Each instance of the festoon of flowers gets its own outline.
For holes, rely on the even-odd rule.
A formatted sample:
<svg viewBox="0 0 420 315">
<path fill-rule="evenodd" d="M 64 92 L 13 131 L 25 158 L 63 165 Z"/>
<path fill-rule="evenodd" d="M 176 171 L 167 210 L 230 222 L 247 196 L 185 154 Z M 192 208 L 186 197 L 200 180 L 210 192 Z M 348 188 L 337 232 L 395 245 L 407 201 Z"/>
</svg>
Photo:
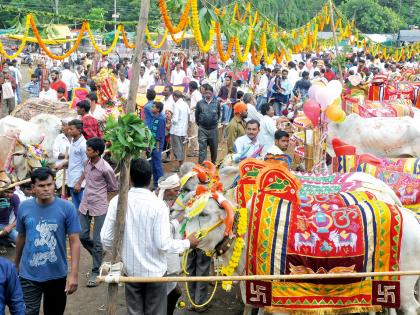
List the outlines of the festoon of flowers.
<svg viewBox="0 0 420 315">
<path fill-rule="evenodd" d="M 206 44 L 203 43 L 203 41 L 199 24 L 198 6 L 197 1 L 198 0 L 190 0 L 191 4 L 191 19 L 190 23 L 197 45 L 202 52 L 206 53 L 210 50 L 213 39 L 213 38 L 215 31 L 215 23 L 216 22 L 212 21 L 212 25 L 210 28 L 209 34 L 209 38 Z"/>
<path fill-rule="evenodd" d="M 21 43 L 17 50 L 14 54 L 9 55 L 6 50 L 5 50 L 1 41 L 0 39 L 0 52 L 4 57 L 9 59 L 13 59 L 19 56 L 23 50 L 26 44 L 29 33 L 30 23 L 30 15 L 27 15 L 26 20 L 25 28 L 25 32 L 21 41 Z"/>
<path fill-rule="evenodd" d="M 118 41 L 120 32 L 121 32 L 122 26 L 120 25 L 119 24 L 114 35 L 114 38 L 110 46 L 107 50 L 103 50 L 98 46 L 92 33 L 90 28 L 90 24 L 88 22 L 86 25 L 88 35 L 90 39 L 92 44 L 96 51 L 102 55 L 107 55 L 114 50 L 115 47 Z"/>
<path fill-rule="evenodd" d="M 155 49 L 160 49 L 163 45 L 167 39 L 168 29 L 166 28 L 161 40 L 159 43 L 155 44 L 152 39 L 150 33 L 148 29 L 148 27 L 146 27 L 145 31 L 146 39 L 150 46 Z"/>
<path fill-rule="evenodd" d="M 168 12 L 166 6 L 165 0 L 159 0 L 159 6 L 163 21 L 166 27 L 170 33 L 174 34 L 178 33 L 186 28 L 188 24 L 188 17 L 191 6 L 191 0 L 188 0 L 184 9 L 183 13 L 177 26 L 175 28 L 173 25 L 168 14 Z"/>
<path fill-rule="evenodd" d="M 216 22 L 215 28 L 216 36 L 216 44 L 219 56 L 222 62 L 224 62 L 228 61 L 231 55 L 235 42 L 235 38 L 234 36 L 229 39 L 226 53 L 223 52 L 223 45 L 221 37 L 220 27 L 220 23 Z"/>
<path fill-rule="evenodd" d="M 251 27 L 249 27 L 249 31 L 246 44 L 244 48 L 244 50 L 242 54 L 241 49 L 239 38 L 237 37 L 235 37 L 235 41 L 236 45 L 235 46 L 236 50 L 236 54 L 238 61 L 242 63 L 246 62 L 247 58 L 251 48 L 252 41 L 253 35 L 253 31 Z"/>
</svg>

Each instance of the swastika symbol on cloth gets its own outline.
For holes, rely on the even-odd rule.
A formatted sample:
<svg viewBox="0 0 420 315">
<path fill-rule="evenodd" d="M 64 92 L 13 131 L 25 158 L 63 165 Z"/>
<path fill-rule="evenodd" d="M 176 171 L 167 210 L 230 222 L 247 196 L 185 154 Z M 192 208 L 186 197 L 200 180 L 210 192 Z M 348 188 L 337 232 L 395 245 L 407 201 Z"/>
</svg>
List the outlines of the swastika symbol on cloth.
<svg viewBox="0 0 420 315">
<path fill-rule="evenodd" d="M 395 303 L 395 292 L 396 286 L 394 285 L 385 285 L 379 284 L 377 293 L 378 295 L 377 301 L 381 303 Z"/>
<path fill-rule="evenodd" d="M 252 296 L 251 298 L 250 296 L 250 301 L 254 302 L 258 302 L 267 303 L 267 299 L 266 292 L 264 292 L 267 288 L 263 286 L 257 285 L 253 284 L 255 283 L 250 283 L 250 293 Z"/>
</svg>

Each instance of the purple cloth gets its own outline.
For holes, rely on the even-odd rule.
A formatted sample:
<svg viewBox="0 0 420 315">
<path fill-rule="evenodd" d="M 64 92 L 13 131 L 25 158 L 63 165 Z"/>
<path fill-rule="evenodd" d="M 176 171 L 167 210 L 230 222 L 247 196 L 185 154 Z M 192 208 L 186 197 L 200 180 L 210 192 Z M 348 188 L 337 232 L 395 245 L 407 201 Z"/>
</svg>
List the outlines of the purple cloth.
<svg viewBox="0 0 420 315">
<path fill-rule="evenodd" d="M 0 198 L 0 224 L 3 225 L 8 225 L 11 212 L 12 212 L 12 210 L 17 218 L 17 213 L 19 206 L 20 202 L 19 197 L 15 194 L 10 198 Z"/>
<path fill-rule="evenodd" d="M 84 172 L 86 184 L 82 201 L 79 208 L 79 212 L 86 215 L 87 213 L 91 216 L 99 216 L 107 213 L 108 203 L 107 192 L 114 192 L 118 190 L 118 184 L 113 169 L 102 157 L 96 164 L 92 164 L 90 160 L 88 160 L 85 166 Z"/>
</svg>

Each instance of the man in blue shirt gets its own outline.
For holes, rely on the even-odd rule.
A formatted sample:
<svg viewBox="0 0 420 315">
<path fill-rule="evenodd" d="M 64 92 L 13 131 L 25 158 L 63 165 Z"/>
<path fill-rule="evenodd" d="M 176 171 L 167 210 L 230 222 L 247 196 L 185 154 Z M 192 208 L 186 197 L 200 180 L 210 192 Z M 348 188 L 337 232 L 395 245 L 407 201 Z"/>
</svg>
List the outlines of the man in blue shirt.
<svg viewBox="0 0 420 315">
<path fill-rule="evenodd" d="M 11 315 L 25 315 L 25 305 L 22 292 L 21 286 L 17 275 L 16 270 L 12 263 L 8 260 L 4 258 L 0 257 L 0 314 L 4 314 L 6 305 L 8 306 Z"/>
<path fill-rule="evenodd" d="M 166 126 L 166 118 L 162 113 L 164 105 L 160 102 L 154 102 L 152 109 L 153 116 L 151 122 L 148 126 L 149 130 L 150 129 L 155 140 L 155 146 L 152 151 L 151 158 L 151 163 L 153 174 L 153 180 L 155 190 L 158 186 L 158 182 L 159 178 L 163 176 L 162 155 L 162 151 L 164 146 Z"/>
<path fill-rule="evenodd" d="M 146 95 L 148 102 L 145 104 L 144 109 L 144 119 L 146 126 L 149 126 L 151 123 L 153 119 L 152 107 L 153 107 L 155 96 L 156 98 L 156 93 L 154 90 L 150 89 L 148 89 L 146 93 Z"/>
<path fill-rule="evenodd" d="M 81 229 L 80 224 L 75 207 L 69 202 L 55 196 L 54 173 L 48 168 L 37 168 L 31 176 L 35 198 L 24 201 L 20 206 L 17 219 L 17 227 L 18 235 L 16 243 L 16 251 L 15 264 L 18 269 L 25 302 L 27 315 L 38 315 L 42 296 L 44 300 L 43 309 L 45 315 L 57 315 L 64 314 L 67 295 L 71 294 L 77 290 L 78 282 L 78 268 L 80 253 L 79 233 Z M 68 269 L 67 262 L 66 241 L 67 235 L 70 243 L 71 270 L 67 278 Z"/>
</svg>

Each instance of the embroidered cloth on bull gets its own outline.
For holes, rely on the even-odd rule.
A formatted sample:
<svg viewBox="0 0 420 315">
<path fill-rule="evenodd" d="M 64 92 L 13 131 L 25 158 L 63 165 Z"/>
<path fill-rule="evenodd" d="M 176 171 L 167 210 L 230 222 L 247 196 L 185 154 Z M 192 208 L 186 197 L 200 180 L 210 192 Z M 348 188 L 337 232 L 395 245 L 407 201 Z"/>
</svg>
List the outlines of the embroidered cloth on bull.
<svg viewBox="0 0 420 315">
<path fill-rule="evenodd" d="M 342 156 L 336 157 L 333 160 L 333 172 L 346 173 L 355 171 L 367 173 L 381 180 L 393 189 L 404 206 L 405 207 L 410 209 L 420 215 L 420 158 L 393 158 L 395 159 L 383 158 L 380 161 L 380 165 L 376 165 L 364 163 L 357 165 L 357 156 L 351 155 L 346 155 Z"/>
<path fill-rule="evenodd" d="M 251 218 L 248 235 L 246 271 L 248 275 L 287 274 L 302 274 L 385 271 L 398 271 L 402 217 L 398 208 L 373 199 L 371 194 L 362 192 L 322 195 L 309 197 L 298 207 L 299 199 L 297 195 L 299 185 L 297 180 L 292 174 L 273 169 L 265 169 L 261 171 L 257 181 L 260 191 L 258 197 L 252 199 Z M 274 312 L 283 311 L 301 313 L 324 314 L 342 312 L 350 313 L 377 310 L 382 306 L 399 307 L 399 277 L 384 277 L 376 279 L 330 279 L 307 281 L 272 282 L 248 281 L 246 291 L 247 303 L 257 306 L 265 306 L 266 310 Z"/>
</svg>

